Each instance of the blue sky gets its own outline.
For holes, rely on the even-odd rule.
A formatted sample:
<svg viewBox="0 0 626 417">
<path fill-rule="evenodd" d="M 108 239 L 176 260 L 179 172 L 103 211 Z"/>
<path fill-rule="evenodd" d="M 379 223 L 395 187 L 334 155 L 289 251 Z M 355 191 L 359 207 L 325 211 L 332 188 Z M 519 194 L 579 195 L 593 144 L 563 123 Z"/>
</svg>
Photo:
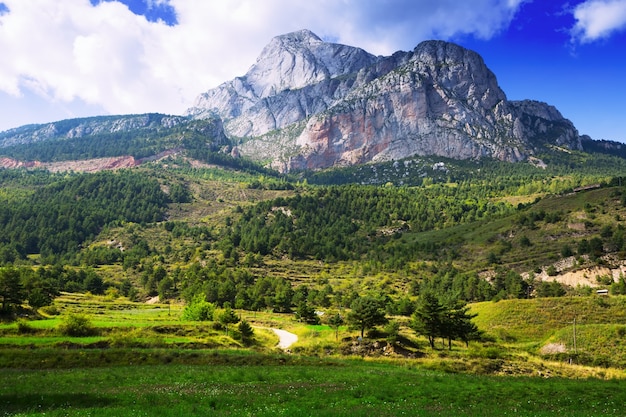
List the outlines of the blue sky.
<svg viewBox="0 0 626 417">
<path fill-rule="evenodd" d="M 181 114 L 192 105 L 198 94 L 246 72 L 273 36 L 305 28 L 312 30 L 325 40 L 357 46 L 377 55 L 388 55 L 398 50 L 409 50 L 425 39 L 442 39 L 458 43 L 480 53 L 510 99 L 534 99 L 552 104 L 576 125 L 580 133 L 599 139 L 626 141 L 626 0 L 368 0 L 120 0 L 0 0 L 0 131 L 26 124 L 95 115 L 155 112 Z"/>
</svg>

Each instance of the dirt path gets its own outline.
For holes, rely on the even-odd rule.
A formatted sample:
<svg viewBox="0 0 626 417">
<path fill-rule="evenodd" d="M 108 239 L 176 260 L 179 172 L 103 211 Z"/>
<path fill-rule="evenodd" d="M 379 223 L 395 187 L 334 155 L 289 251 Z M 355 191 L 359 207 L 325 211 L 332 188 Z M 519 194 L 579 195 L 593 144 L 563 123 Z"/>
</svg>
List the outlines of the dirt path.
<svg viewBox="0 0 626 417">
<path fill-rule="evenodd" d="M 288 349 L 292 345 L 297 342 L 298 336 L 294 334 L 284 330 L 273 328 L 272 327 L 272 331 L 279 337 L 279 342 L 277 346 L 282 349 Z"/>
</svg>

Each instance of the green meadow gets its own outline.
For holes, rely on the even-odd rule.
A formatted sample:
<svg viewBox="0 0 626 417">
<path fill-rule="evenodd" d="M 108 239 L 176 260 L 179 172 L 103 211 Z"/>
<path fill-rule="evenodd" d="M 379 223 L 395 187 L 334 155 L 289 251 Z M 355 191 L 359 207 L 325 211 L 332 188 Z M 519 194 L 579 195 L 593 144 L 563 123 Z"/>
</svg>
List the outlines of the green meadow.
<svg viewBox="0 0 626 417">
<path fill-rule="evenodd" d="M 237 312 L 254 326 L 254 340 L 245 346 L 234 331 L 227 336 L 216 322 L 192 322 L 181 320 L 181 305 L 133 303 L 119 299 L 80 294 L 64 294 L 53 303 L 60 315 L 0 325 L 0 408 L 4 416 L 169 416 L 192 415 L 231 416 L 405 416 L 548 416 L 565 415 L 572 416 L 625 415 L 626 391 L 622 389 L 625 374 L 619 367 L 570 364 L 567 359 L 540 355 L 540 346 L 557 340 L 566 343 L 569 325 L 559 325 L 574 311 L 584 311 L 587 321 L 601 321 L 613 316 L 614 324 L 580 324 L 580 352 L 594 350 L 592 338 L 613 329 L 607 337 L 615 346 L 624 334 L 619 313 L 625 300 L 617 296 L 606 300 L 603 312 L 581 300 L 514 300 L 473 304 L 472 311 L 480 312 L 476 321 L 485 334 L 484 340 L 454 344 L 452 350 L 431 347 L 402 324 L 394 353 L 349 351 L 355 345 L 358 332 L 341 325 L 338 332 L 326 325 L 306 325 L 294 320 L 294 315 L 265 312 Z M 64 335 L 61 330 L 70 313 L 86 318 L 93 335 L 76 337 Z M 300 338 L 287 352 L 275 347 L 278 341 L 271 328 L 286 328 Z M 383 330 L 362 343 L 386 344 Z M 528 318 L 536 315 L 543 310 L 543 316 L 528 324 Z"/>
<path fill-rule="evenodd" d="M 339 360 L 265 357 L 254 354 L 243 361 L 238 352 L 223 352 L 218 354 L 217 363 L 134 365 L 46 370 L 4 370 L 0 378 L 3 388 L 0 403 L 5 415 L 88 416 L 171 416 L 194 415 L 229 416 L 394 416 L 401 415 L 424 416 L 549 416 L 560 415 L 575 416 L 624 415 L 626 396 L 622 381 L 612 380 L 480 376 L 432 371 L 406 363 L 380 362 L 349 359 Z"/>
</svg>

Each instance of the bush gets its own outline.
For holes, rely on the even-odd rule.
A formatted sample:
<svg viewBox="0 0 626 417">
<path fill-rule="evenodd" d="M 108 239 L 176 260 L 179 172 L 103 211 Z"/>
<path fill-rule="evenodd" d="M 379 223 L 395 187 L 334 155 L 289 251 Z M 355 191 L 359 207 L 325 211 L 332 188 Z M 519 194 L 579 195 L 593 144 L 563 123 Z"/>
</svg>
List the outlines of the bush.
<svg viewBox="0 0 626 417">
<path fill-rule="evenodd" d="M 30 324 L 27 320 L 21 319 L 20 318 L 17 322 L 17 330 L 19 334 L 30 334 L 35 332 L 35 330 Z"/>
<path fill-rule="evenodd" d="M 60 312 L 58 308 L 54 305 L 48 305 L 50 306 L 45 306 L 41 308 L 40 307 L 40 312 L 47 315 L 52 316 L 56 316 L 60 314 Z"/>
<path fill-rule="evenodd" d="M 475 359 L 479 358 L 486 359 L 501 359 L 506 355 L 502 347 L 496 346 L 473 346 L 468 352 L 469 357 Z"/>
<path fill-rule="evenodd" d="M 566 258 L 574 255 L 574 253 L 571 247 L 567 244 L 565 244 L 561 249 L 561 253 L 562 257 Z"/>
<path fill-rule="evenodd" d="M 97 334 L 97 330 L 93 327 L 89 318 L 83 315 L 70 313 L 66 316 L 64 321 L 57 327 L 61 334 L 68 336 L 77 337 L 92 336 Z"/>
<path fill-rule="evenodd" d="M 182 318 L 183 320 L 194 321 L 209 321 L 213 320 L 215 306 L 207 301 L 206 300 L 203 294 L 197 294 L 193 299 L 190 304 L 187 305 L 183 311 Z"/>
</svg>

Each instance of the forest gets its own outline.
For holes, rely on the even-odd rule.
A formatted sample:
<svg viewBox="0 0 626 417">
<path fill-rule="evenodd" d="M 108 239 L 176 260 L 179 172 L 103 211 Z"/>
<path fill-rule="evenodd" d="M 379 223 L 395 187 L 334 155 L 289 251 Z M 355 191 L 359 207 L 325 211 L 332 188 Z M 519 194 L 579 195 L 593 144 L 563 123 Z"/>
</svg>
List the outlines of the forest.
<svg viewBox="0 0 626 417">
<path fill-rule="evenodd" d="M 0 171 L 0 178 L 4 191 L 0 208 L 0 262 L 7 264 L 34 254 L 40 255 L 44 264 L 52 264 L 63 260 L 68 261 L 80 251 L 83 244 L 94 239 L 104 226 L 122 222 L 149 223 L 163 221 L 170 198 L 161 189 L 157 182 L 147 177 L 128 172 L 111 173 L 105 172 L 89 175 L 74 174 L 60 175 L 32 174 L 45 183 L 33 188 L 28 185 L 17 194 L 9 185 L 33 182 L 28 172 L 15 173 L 8 171 Z"/>
<path fill-rule="evenodd" d="M 420 294 L 436 293 L 443 304 L 539 296 L 557 296 L 588 291 L 534 278 L 545 269 L 552 275 L 558 272 L 539 263 L 575 256 L 582 262 L 601 263 L 605 254 L 626 251 L 622 218 L 626 196 L 620 177 L 625 161 L 611 156 L 578 154 L 543 157 L 551 162 L 548 168 L 488 161 L 440 161 L 434 165 L 430 161 L 413 170 L 416 160 L 315 173 L 293 178 L 272 173 L 244 160 L 236 160 L 206 148 L 202 138 L 189 135 L 184 143 L 192 155 L 222 167 L 191 168 L 187 159 L 171 159 L 141 168 L 89 174 L 72 173 L 54 174 L 39 170 L 5 170 L 0 172 L 0 262 L 8 282 L 18 276 L 19 285 L 7 284 L 5 306 L 36 297 L 46 300 L 63 291 L 87 291 L 98 294 L 113 290 L 134 300 L 154 296 L 191 302 L 198 293 L 215 306 L 252 310 L 296 311 L 301 307 L 347 307 L 363 294 L 376 298 L 389 314 L 412 315 Z M 378 185 L 344 184 L 356 172 L 375 170 L 380 174 L 401 166 L 419 177 L 419 185 L 400 185 L 395 177 Z M 578 201 L 574 188 L 596 183 L 603 200 Z M 567 230 L 573 216 L 586 215 L 585 234 L 575 238 Z M 573 207 L 549 205 L 554 198 L 569 202 Z M 622 292 L 620 281 L 610 285 L 614 293 Z M 582 159 L 588 162 L 583 169 L 575 168 Z M 35 287 L 46 288 L 42 294 L 32 293 Z M 339 184 L 319 185 L 332 178 Z M 541 236 L 552 229 L 550 241 Z M 428 169 L 439 175 L 423 176 Z"/>
</svg>

